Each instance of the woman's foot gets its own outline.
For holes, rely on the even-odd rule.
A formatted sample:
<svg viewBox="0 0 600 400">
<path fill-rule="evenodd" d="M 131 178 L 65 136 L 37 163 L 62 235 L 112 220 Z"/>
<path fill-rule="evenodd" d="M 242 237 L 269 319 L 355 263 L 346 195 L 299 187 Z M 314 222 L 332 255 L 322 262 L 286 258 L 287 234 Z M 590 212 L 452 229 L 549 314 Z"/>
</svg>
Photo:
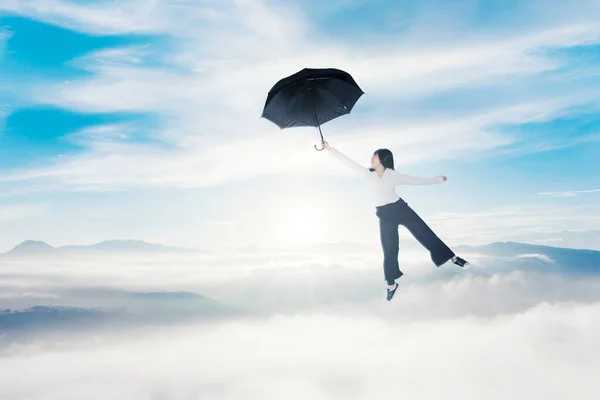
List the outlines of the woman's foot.
<svg viewBox="0 0 600 400">
<path fill-rule="evenodd" d="M 387 301 L 390 301 L 393 297 L 399 285 L 398 284 L 398 283 L 393 284 L 395 285 L 388 285 L 387 290 Z"/>
<path fill-rule="evenodd" d="M 463 268 L 463 269 L 467 269 L 470 268 L 471 264 L 465 260 L 455 255 L 452 259 L 452 262 L 457 265 Z"/>
</svg>

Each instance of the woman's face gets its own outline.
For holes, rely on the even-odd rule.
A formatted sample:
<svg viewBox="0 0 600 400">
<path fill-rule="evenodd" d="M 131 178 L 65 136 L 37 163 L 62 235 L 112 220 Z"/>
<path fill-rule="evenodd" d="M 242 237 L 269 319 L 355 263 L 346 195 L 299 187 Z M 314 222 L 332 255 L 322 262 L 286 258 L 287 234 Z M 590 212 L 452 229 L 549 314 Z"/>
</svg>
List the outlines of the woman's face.
<svg viewBox="0 0 600 400">
<path fill-rule="evenodd" d="M 382 165 L 377 154 L 378 153 L 374 153 L 371 159 L 371 167 L 372 169 L 376 169 L 378 167 Z"/>
</svg>

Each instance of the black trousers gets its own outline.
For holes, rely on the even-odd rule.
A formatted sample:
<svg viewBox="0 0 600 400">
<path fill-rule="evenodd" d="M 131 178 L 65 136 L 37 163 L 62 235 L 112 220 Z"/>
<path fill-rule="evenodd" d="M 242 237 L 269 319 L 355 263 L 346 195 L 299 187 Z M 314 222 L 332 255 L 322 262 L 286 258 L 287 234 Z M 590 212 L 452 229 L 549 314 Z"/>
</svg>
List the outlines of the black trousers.
<svg viewBox="0 0 600 400">
<path fill-rule="evenodd" d="M 453 251 L 443 242 L 404 200 L 400 199 L 397 202 L 378 207 L 376 207 L 376 214 L 379 219 L 380 233 L 380 237 L 384 258 L 383 264 L 384 270 L 384 277 L 388 284 L 392 284 L 395 279 L 400 278 L 403 274 L 399 267 L 398 259 L 399 251 L 399 238 L 398 227 L 402 225 L 418 240 L 423 247 L 429 251 L 433 263 L 438 267 L 451 259 L 454 255 Z"/>
</svg>

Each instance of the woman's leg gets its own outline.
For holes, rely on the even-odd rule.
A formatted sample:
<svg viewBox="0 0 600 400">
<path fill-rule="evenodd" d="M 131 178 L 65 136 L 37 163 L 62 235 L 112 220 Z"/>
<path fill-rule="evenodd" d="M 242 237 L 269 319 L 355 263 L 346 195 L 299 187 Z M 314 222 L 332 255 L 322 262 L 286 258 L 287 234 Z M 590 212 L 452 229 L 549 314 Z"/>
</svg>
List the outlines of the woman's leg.
<svg viewBox="0 0 600 400">
<path fill-rule="evenodd" d="M 388 285 L 393 285 L 395 280 L 399 278 L 403 275 L 399 268 L 398 258 L 399 250 L 399 243 L 398 224 L 394 222 L 385 221 L 379 220 L 380 232 L 380 237 L 384 258 L 383 262 L 384 270 L 384 277 Z"/>
<path fill-rule="evenodd" d="M 420 217 L 415 211 L 406 204 L 401 207 L 400 214 L 400 224 L 406 227 L 409 231 L 420 243 L 424 247 L 430 252 L 431 259 L 436 266 L 440 266 L 453 258 L 455 254 L 431 229 Z"/>
</svg>

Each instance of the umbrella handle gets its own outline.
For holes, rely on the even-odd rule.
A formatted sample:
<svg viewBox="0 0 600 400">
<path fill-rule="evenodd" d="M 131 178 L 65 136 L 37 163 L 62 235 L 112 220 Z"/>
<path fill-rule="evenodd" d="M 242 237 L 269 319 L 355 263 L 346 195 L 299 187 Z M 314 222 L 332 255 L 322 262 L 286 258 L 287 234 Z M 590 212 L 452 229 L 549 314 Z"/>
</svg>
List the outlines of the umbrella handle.
<svg viewBox="0 0 600 400">
<path fill-rule="evenodd" d="M 321 142 L 322 144 L 324 140 L 321 128 L 321 123 L 320 125 L 319 121 L 314 105 L 314 101 L 312 104 L 313 111 L 318 128 L 321 139 Z M 314 147 L 317 151 L 321 151 L 324 150 L 324 147 L 321 147 L 321 149 L 317 148 L 317 147 L 315 144 Z"/>
</svg>

